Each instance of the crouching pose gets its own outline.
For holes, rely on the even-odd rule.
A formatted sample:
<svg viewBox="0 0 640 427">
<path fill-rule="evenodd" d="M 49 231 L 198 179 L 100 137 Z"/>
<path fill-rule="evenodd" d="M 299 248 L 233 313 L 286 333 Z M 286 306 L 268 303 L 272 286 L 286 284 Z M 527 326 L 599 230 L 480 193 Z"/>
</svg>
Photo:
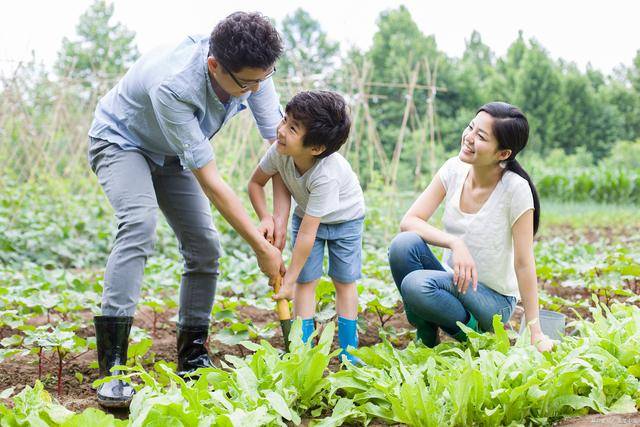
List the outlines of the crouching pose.
<svg viewBox="0 0 640 427">
<path fill-rule="evenodd" d="M 492 317 L 497 313 L 505 324 L 510 318 L 519 298 L 523 302 L 526 321 L 531 323 L 531 341 L 542 351 L 550 349 L 553 342 L 542 333 L 538 320 L 539 310 L 535 264 L 533 249 L 533 237 L 539 225 L 540 207 L 536 190 L 530 178 L 516 160 L 516 156 L 527 144 L 529 129 L 527 119 L 517 107 L 501 102 L 493 102 L 482 106 L 463 132 L 459 155 L 445 162 L 426 189 L 407 212 L 401 223 L 402 232 L 393 239 L 389 251 L 389 261 L 394 281 L 401 294 L 409 322 L 417 328 L 417 336 L 428 347 L 438 343 L 437 327 L 459 340 L 465 340 L 466 336 L 456 323 L 460 322 L 475 330 L 492 331 Z M 443 221 L 444 232 L 427 223 L 443 201 L 445 202 Z M 432 253 L 430 244 L 445 248 L 442 264 Z"/>
</svg>

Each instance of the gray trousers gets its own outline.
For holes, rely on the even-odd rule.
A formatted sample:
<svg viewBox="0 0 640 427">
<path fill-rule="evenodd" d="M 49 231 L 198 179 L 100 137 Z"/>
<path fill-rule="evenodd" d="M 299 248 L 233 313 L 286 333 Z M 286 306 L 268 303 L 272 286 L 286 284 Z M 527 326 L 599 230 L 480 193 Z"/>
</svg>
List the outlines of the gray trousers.
<svg viewBox="0 0 640 427">
<path fill-rule="evenodd" d="M 221 250 L 218 235 L 213 223 L 209 202 L 191 171 L 182 169 L 178 157 L 166 157 L 164 166 L 158 166 L 139 151 L 124 150 L 114 143 L 89 137 L 89 162 L 114 210 L 117 221 L 117 235 L 106 266 L 101 310 L 104 316 L 133 316 L 138 302 L 146 259 L 152 252 L 156 238 L 155 231 L 159 206 L 179 241 L 179 248 L 184 260 L 184 271 L 181 282 L 179 304 L 179 326 L 208 326 L 214 298 L 218 273 L 218 261 Z"/>
</svg>

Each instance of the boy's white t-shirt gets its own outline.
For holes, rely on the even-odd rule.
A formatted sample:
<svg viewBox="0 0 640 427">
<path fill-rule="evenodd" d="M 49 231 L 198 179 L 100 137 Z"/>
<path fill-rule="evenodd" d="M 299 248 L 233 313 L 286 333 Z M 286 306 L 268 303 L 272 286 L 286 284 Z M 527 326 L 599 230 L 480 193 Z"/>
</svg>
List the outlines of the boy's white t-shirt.
<svg viewBox="0 0 640 427">
<path fill-rule="evenodd" d="M 279 173 L 296 204 L 294 213 L 302 218 L 306 214 L 321 218 L 321 223 L 326 224 L 339 223 L 357 219 L 363 217 L 365 213 L 365 206 L 363 194 L 358 178 L 345 158 L 336 152 L 324 158 L 318 159 L 314 165 L 302 175 L 298 173 L 292 157 L 277 153 L 277 142 L 273 142 L 259 163 L 259 167 L 268 175 Z"/>
<path fill-rule="evenodd" d="M 529 184 L 525 179 L 513 172 L 506 170 L 490 196 L 478 212 L 473 214 L 463 213 L 460 208 L 460 198 L 463 186 L 471 166 L 455 157 L 446 161 L 439 171 L 438 175 L 446 191 L 443 221 L 445 231 L 462 239 L 468 248 L 475 262 L 478 274 L 478 281 L 501 294 L 520 298 L 517 280 L 514 267 L 514 253 L 512 233 L 512 226 L 521 215 L 534 208 L 533 197 Z M 452 252 L 445 248 L 443 256 L 443 265 L 449 269 L 453 269 Z"/>
</svg>

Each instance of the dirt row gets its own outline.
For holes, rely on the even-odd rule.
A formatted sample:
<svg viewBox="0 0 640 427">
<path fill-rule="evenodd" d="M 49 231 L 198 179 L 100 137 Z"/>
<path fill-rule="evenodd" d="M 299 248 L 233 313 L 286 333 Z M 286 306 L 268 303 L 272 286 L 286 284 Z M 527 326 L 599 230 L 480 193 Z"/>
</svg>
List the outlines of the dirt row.
<svg viewBox="0 0 640 427">
<path fill-rule="evenodd" d="M 89 351 L 69 363 L 65 368 L 63 374 L 63 394 L 57 400 L 70 410 L 81 411 L 89 407 L 99 407 L 91 384 L 98 376 L 98 370 L 89 366 L 96 360 L 95 351 Z M 38 369 L 36 355 L 4 361 L 0 367 L 0 391 L 13 386 L 17 393 L 27 385 L 32 386 L 38 378 Z M 155 360 L 176 361 L 177 357 L 174 326 L 169 320 L 176 314 L 174 309 L 161 314 L 151 352 L 155 353 Z M 595 415 L 562 421 L 561 426 L 582 426 L 602 424 L 617 425 L 640 425 L 640 413 L 631 415 L 611 415 L 607 416 Z M 368 313 L 365 317 L 367 327 L 365 332 L 360 334 L 360 346 L 370 346 L 380 342 L 379 331 L 380 320 L 374 314 Z M 240 307 L 238 315 L 242 318 L 250 318 L 257 327 L 277 320 L 274 312 L 262 310 L 252 307 Z M 45 363 L 41 380 L 52 396 L 56 396 L 57 373 L 57 361 L 53 358 Z M 211 358 L 217 367 L 225 355 L 243 356 L 244 351 L 238 346 L 228 346 L 213 341 L 216 350 Z M 412 329 L 400 306 L 395 313 L 385 324 L 400 330 Z M 134 325 L 149 331 L 151 330 L 151 315 L 143 310 L 135 318 Z M 89 326 L 78 331 L 79 336 L 93 336 L 94 332 L 90 322 L 90 313 L 86 313 Z M 276 347 L 283 348 L 283 342 L 279 329 L 275 336 L 268 341 Z M 512 327 L 517 328 L 523 312 L 518 306 L 511 321 Z M 394 344 L 404 348 L 410 339 L 410 334 L 399 336 Z M 124 419 L 128 418 L 128 410 L 113 412 L 116 417 Z M 331 363 L 330 368 L 334 370 L 340 368 L 337 360 Z M 82 382 L 76 376 L 78 372 L 83 376 Z M 443 340 L 450 339 L 445 335 L 441 335 Z M 4 337 L 10 331 L 2 331 Z"/>
</svg>

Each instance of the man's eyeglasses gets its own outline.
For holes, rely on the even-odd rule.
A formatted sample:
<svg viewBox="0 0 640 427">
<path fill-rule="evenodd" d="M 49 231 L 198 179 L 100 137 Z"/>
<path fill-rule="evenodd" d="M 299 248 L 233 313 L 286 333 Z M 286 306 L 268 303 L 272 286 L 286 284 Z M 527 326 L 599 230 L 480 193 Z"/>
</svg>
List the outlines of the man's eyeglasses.
<svg viewBox="0 0 640 427">
<path fill-rule="evenodd" d="M 258 85 L 262 82 L 273 76 L 276 72 L 276 68 L 274 66 L 273 70 L 261 79 L 256 80 L 248 81 L 239 80 L 228 68 L 221 64 L 220 64 L 227 72 L 238 86 L 239 87 L 244 90 L 250 87 L 254 87 Z"/>
</svg>

